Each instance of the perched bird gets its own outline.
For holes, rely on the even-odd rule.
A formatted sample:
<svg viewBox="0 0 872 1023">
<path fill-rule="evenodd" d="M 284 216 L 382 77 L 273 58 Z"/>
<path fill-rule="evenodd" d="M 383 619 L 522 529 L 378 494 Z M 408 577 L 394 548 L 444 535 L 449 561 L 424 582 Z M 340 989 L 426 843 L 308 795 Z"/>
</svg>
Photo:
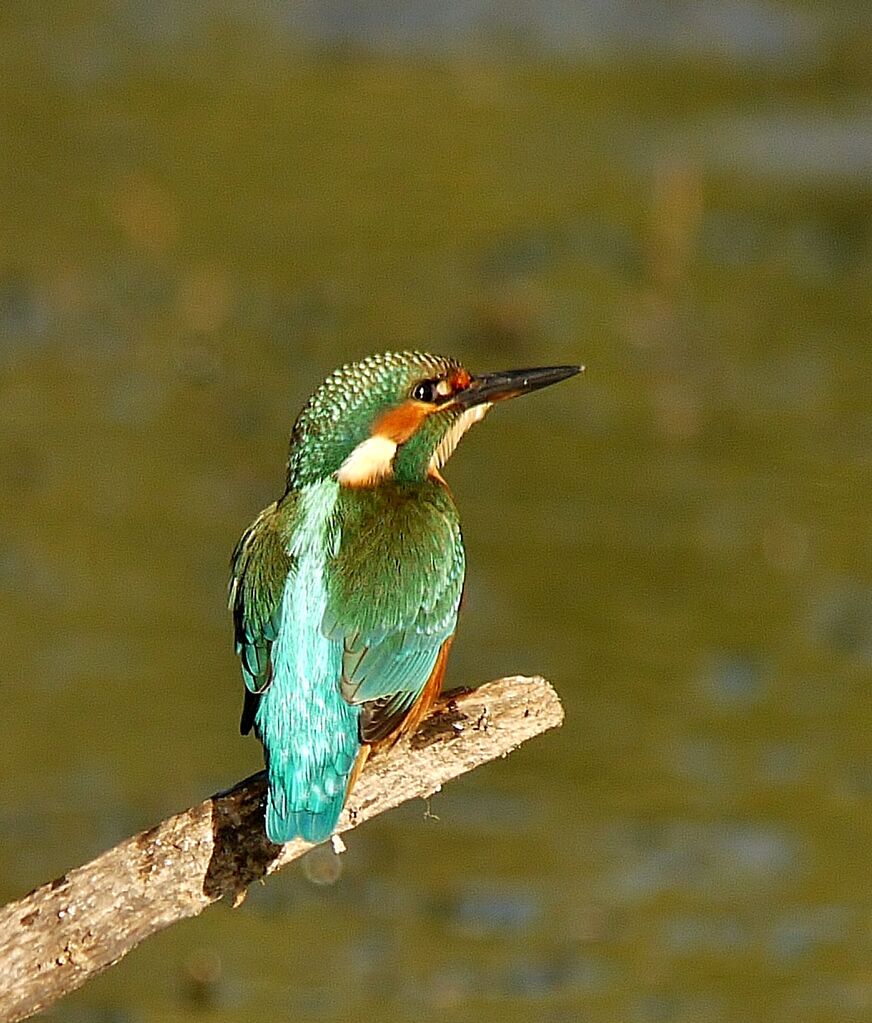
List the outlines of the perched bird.
<svg viewBox="0 0 872 1023">
<path fill-rule="evenodd" d="M 298 836 L 315 843 L 329 838 L 368 751 L 413 730 L 438 696 L 456 624 L 465 575 L 465 556 L 456 506 L 440 471 L 464 433 L 497 402 L 565 379 L 580 371 L 578 366 L 538 368 L 474 376 L 453 359 L 412 351 L 371 356 L 334 371 L 309 398 L 292 430 L 285 492 L 244 532 L 233 554 L 230 599 L 245 686 L 241 732 L 246 735 L 253 727 L 264 748 L 268 779 L 266 829 L 269 840 L 280 844 Z"/>
</svg>

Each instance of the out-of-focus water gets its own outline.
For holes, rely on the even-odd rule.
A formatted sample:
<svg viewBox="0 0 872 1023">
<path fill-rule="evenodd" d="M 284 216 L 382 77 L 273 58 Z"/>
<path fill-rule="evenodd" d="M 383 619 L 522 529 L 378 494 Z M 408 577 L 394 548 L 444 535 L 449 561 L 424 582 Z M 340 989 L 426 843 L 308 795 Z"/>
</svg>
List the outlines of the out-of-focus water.
<svg viewBox="0 0 872 1023">
<path fill-rule="evenodd" d="M 286 5 L 261 3 L 6 5 L 0 39 L 0 588 L 5 736 L 0 748 L 0 898 L 9 899 L 259 766 L 259 746 L 236 735 L 241 688 L 224 601 L 228 554 L 240 531 L 281 488 L 287 434 L 298 407 L 328 369 L 369 351 L 411 345 L 456 354 L 476 370 L 583 360 L 587 376 L 496 412 L 462 444 L 447 471 L 463 514 L 470 564 L 466 606 L 449 673 L 453 685 L 519 672 L 547 674 L 566 700 L 563 730 L 351 835 L 334 884 L 335 864 L 314 861 L 258 888 L 239 911 L 219 907 L 158 937 L 48 1014 L 56 1023 L 360 1019 L 666 1023 L 872 1019 L 872 700 L 872 399 L 872 73 L 872 21 L 865 5 L 627 3 Z"/>
</svg>

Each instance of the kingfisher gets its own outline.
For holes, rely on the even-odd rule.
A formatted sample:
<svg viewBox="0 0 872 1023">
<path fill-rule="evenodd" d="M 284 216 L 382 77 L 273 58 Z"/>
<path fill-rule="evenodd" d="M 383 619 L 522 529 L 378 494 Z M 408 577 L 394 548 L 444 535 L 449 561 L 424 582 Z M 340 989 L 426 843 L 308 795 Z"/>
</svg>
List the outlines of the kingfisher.
<svg viewBox="0 0 872 1023">
<path fill-rule="evenodd" d="M 314 844 L 329 838 L 369 752 L 413 732 L 439 695 L 460 608 L 466 562 L 458 512 L 441 470 L 467 429 L 482 419 L 494 403 L 559 382 L 581 371 L 579 366 L 556 366 L 473 375 L 454 359 L 412 350 L 373 355 L 338 368 L 316 389 L 297 418 L 291 434 L 284 495 L 261 512 L 240 539 L 232 555 L 230 601 L 245 690 L 240 729 L 244 736 L 253 729 L 263 745 L 268 783 L 265 822 L 267 837 L 277 845 L 299 837 Z"/>
</svg>

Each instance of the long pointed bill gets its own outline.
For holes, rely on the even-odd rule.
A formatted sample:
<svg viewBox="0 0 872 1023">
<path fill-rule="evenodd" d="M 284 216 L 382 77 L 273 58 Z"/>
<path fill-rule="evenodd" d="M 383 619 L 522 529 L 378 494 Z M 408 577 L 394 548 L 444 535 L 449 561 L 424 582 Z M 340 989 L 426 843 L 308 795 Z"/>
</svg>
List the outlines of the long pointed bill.
<svg viewBox="0 0 872 1023">
<path fill-rule="evenodd" d="M 468 408 L 485 403 L 490 403 L 519 396 L 564 380 L 583 371 L 583 366 L 558 366 L 527 369 L 510 370 L 473 377 L 468 387 L 454 396 L 454 403 L 459 406 Z"/>
</svg>

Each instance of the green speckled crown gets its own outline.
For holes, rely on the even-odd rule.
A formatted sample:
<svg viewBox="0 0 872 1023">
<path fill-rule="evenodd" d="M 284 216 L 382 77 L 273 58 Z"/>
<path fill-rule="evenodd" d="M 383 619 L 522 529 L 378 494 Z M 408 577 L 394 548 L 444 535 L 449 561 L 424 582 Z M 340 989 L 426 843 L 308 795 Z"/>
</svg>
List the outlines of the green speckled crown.
<svg viewBox="0 0 872 1023">
<path fill-rule="evenodd" d="M 441 376 L 460 367 L 457 361 L 440 356 L 416 351 L 405 351 L 371 355 L 359 361 L 347 364 L 331 373 L 312 395 L 301 412 L 292 430 L 288 466 L 288 485 L 290 489 L 326 478 L 336 472 L 354 448 L 369 436 L 371 425 L 377 416 L 407 399 L 414 384 L 421 379 Z M 453 417 L 446 417 L 445 424 L 432 423 L 431 431 L 442 433 Z"/>
</svg>

